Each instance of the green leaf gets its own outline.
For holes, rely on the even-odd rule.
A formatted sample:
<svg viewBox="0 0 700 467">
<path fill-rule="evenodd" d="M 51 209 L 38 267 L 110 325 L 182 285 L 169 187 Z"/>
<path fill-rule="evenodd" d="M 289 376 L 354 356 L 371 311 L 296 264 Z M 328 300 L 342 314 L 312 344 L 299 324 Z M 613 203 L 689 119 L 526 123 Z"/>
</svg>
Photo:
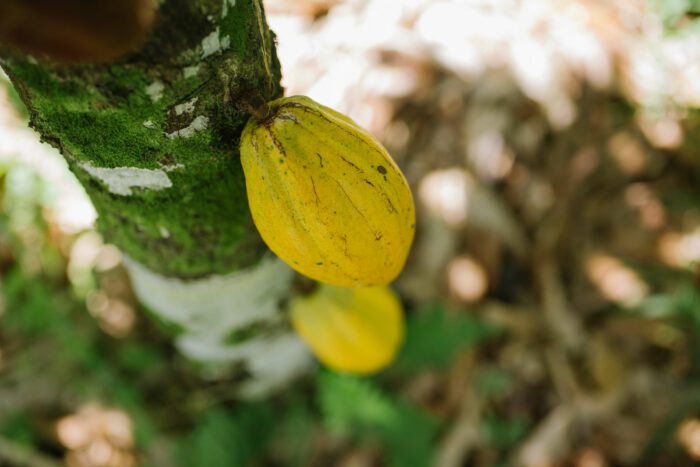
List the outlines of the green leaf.
<svg viewBox="0 0 700 467">
<path fill-rule="evenodd" d="M 279 453 L 283 459 L 289 460 L 285 463 L 291 467 L 306 467 L 311 463 L 311 459 L 314 453 L 313 436 L 316 425 L 314 416 L 304 400 L 302 394 L 291 394 L 287 412 L 280 418 L 276 432 L 275 437 L 276 446 L 280 446 L 274 453 Z"/>
<path fill-rule="evenodd" d="M 408 371 L 413 371 L 427 367 L 444 368 L 451 362 L 456 353 L 479 344 L 491 338 L 501 332 L 495 326 L 466 313 L 455 315 L 448 315 L 441 307 L 437 306 L 427 311 L 416 313 L 409 317 L 407 325 L 406 341 L 394 367 Z"/>
<path fill-rule="evenodd" d="M 164 356 L 158 347 L 149 343 L 129 342 L 125 342 L 119 349 L 118 357 L 120 364 L 126 369 L 138 373 L 148 370 L 152 371 L 157 367 L 163 364 L 164 360 Z"/>
<path fill-rule="evenodd" d="M 229 412 L 221 408 L 212 408 L 202 417 L 199 423 L 194 429 L 180 444 L 178 450 L 178 458 L 182 467 L 233 467 L 242 466 L 259 456 L 266 444 L 271 434 L 271 427 L 275 426 L 275 418 L 269 405 L 261 404 L 240 405 L 234 412 Z"/>
<path fill-rule="evenodd" d="M 6 415 L 0 419 L 0 434 L 5 437 L 25 445 L 32 445 L 35 441 L 36 437 L 30 416 L 24 411 L 19 411 Z"/>
<path fill-rule="evenodd" d="M 389 465 L 396 467 L 427 467 L 432 465 L 432 453 L 431 446 L 439 424 L 417 407 L 401 401 L 393 400 L 383 393 L 369 380 L 354 376 L 326 373 L 322 373 L 318 381 L 319 399 L 324 422 L 329 430 L 342 434 L 351 436 L 359 440 L 378 439 L 384 447 Z"/>
<path fill-rule="evenodd" d="M 667 32 L 672 33 L 682 31 L 688 26 L 683 26 L 682 20 L 690 15 L 697 14 L 700 10 L 700 1 L 696 0 L 649 0 L 649 2 L 663 22 Z"/>
<path fill-rule="evenodd" d="M 329 429 L 339 434 L 348 434 L 354 431 L 391 425 L 398 416 L 397 409 L 387 397 L 382 394 L 370 381 L 357 377 L 326 372 L 322 372 L 319 377 L 318 384 L 320 408 L 324 418 L 325 423 Z"/>
<path fill-rule="evenodd" d="M 438 423 L 416 407 L 406 404 L 398 404 L 398 416 L 394 422 L 380 431 L 380 436 L 386 447 L 389 464 L 394 467 L 425 467 L 433 465 L 433 457 L 432 446 L 438 427 Z"/>
<path fill-rule="evenodd" d="M 485 368 L 478 373 L 475 382 L 475 386 L 478 393 L 485 397 L 496 397 L 506 395 L 513 389 L 515 382 L 511 373 L 499 368 Z"/>
<path fill-rule="evenodd" d="M 20 269 L 16 268 L 11 270 L 6 277 L 3 284 L 5 295 L 6 307 L 8 311 L 4 321 L 4 326 L 29 336 L 35 336 L 51 329 L 54 320 L 52 292 L 45 282 L 24 275 Z"/>
<path fill-rule="evenodd" d="M 487 443 L 495 448 L 502 449 L 512 447 L 525 438 L 530 429 L 530 424 L 527 419 L 519 417 L 509 419 L 493 416 L 485 417 L 482 423 L 482 432 Z"/>
</svg>

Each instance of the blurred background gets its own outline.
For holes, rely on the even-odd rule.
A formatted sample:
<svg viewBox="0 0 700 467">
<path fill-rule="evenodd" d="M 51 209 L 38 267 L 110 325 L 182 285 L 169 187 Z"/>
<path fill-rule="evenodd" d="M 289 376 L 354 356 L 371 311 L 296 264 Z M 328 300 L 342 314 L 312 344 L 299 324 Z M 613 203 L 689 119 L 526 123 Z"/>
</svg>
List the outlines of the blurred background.
<svg viewBox="0 0 700 467">
<path fill-rule="evenodd" d="M 349 115 L 381 139 L 407 175 L 418 206 L 418 231 L 409 263 L 395 286 L 407 308 L 407 338 L 395 363 L 377 376 L 357 378 L 320 369 L 283 393 L 258 402 L 238 402 L 231 396 L 235 381 L 200 379 L 197 367 L 174 352 L 169 332 L 135 302 L 119 253 L 93 230 L 96 213 L 59 155 L 27 128 L 27 114 L 5 78 L 0 78 L 0 466 L 120 467 L 125 466 L 397 466 L 679 466 L 700 463 L 700 21 L 699 0 L 266 0 L 269 21 L 277 36 L 287 95 L 303 94 Z"/>
</svg>

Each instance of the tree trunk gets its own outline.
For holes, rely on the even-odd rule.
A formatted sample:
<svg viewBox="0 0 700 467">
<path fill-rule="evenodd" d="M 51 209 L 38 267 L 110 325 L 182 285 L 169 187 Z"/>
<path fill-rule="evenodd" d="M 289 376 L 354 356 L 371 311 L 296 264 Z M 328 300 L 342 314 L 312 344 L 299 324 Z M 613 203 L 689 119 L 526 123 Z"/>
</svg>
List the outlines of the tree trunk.
<svg viewBox="0 0 700 467">
<path fill-rule="evenodd" d="M 144 47 L 115 64 L 70 66 L 46 63 L 0 49 L 0 62 L 30 111 L 30 124 L 45 141 L 59 149 L 94 203 L 99 216 L 97 227 L 106 240 L 122 249 L 138 297 L 154 314 L 178 328 L 177 345 L 186 355 L 205 363 L 235 367 L 249 375 L 241 390 L 248 395 L 261 394 L 284 383 L 307 368 L 310 360 L 302 344 L 290 331 L 279 305 L 288 293 L 293 273 L 282 263 L 268 254 L 250 219 L 238 151 L 239 136 L 248 117 L 243 102 L 281 96 L 280 71 L 274 48 L 274 38 L 266 23 L 261 0 L 166 0 L 161 3 L 156 25 Z"/>
</svg>

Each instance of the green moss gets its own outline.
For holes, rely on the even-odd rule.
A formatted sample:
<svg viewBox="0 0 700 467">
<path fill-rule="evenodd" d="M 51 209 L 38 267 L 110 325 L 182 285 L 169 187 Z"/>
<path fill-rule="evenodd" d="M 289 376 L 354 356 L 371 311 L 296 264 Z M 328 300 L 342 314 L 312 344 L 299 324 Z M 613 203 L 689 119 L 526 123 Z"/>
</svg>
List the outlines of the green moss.
<svg viewBox="0 0 700 467">
<path fill-rule="evenodd" d="M 51 124 L 50 132 L 65 143 L 65 147 L 78 159 L 91 161 L 95 165 L 101 167 L 132 167 L 153 168 L 157 166 L 157 156 L 162 151 L 164 137 L 158 132 L 143 127 L 143 120 L 135 118 L 127 111 L 112 109 L 97 111 L 66 112 L 56 108 L 50 108 L 41 112 Z"/>
<path fill-rule="evenodd" d="M 17 59 L 4 61 L 19 88 L 23 99 L 30 104 L 31 124 L 44 138 L 64 151 L 72 169 L 86 188 L 99 214 L 98 227 L 107 240 L 117 245 L 131 257 L 155 271 L 166 275 L 193 278 L 240 269 L 256 262 L 265 249 L 250 219 L 237 145 L 246 117 L 234 102 L 251 89 L 265 89 L 267 83 L 260 51 L 260 34 L 253 1 L 236 1 L 220 24 L 220 34 L 230 37 L 231 49 L 194 65 L 201 66 L 196 76 L 184 77 L 184 66 L 156 65 L 135 62 L 104 66 L 58 67 Z M 115 195 L 79 167 L 81 160 L 98 167 L 132 167 L 150 169 L 165 168 L 173 186 L 163 190 L 135 190 L 132 196 Z M 167 134 L 188 126 L 195 117 L 201 115 L 208 117 L 209 127 L 189 138 L 168 138 Z M 172 108 L 197 96 L 193 114 L 177 116 Z M 162 97 L 154 102 L 147 89 L 156 79 L 165 84 Z M 275 67 L 275 93 L 279 94 L 279 69 Z M 146 121 L 152 122 L 151 129 L 144 126 Z"/>
<path fill-rule="evenodd" d="M 257 23 L 249 19 L 255 17 L 255 10 L 253 2 L 258 0 L 251 1 L 237 1 L 233 6 L 229 3 L 227 14 L 221 19 L 220 24 L 219 35 L 221 40 L 228 37 L 230 41 L 230 51 L 236 56 L 241 58 L 245 61 L 252 54 L 259 55 L 259 50 L 252 49 L 250 45 L 252 41 L 250 36 L 255 34 L 257 30 Z"/>
<path fill-rule="evenodd" d="M 17 60 L 12 62 L 11 72 L 24 87 L 41 91 L 37 97 L 43 99 L 52 101 L 57 107 L 61 107 L 66 101 L 70 101 L 71 105 L 86 103 L 91 97 L 88 89 L 82 87 L 78 81 L 72 77 L 60 78 L 56 75 L 51 73 L 44 67 L 36 63 L 25 60 Z"/>
</svg>

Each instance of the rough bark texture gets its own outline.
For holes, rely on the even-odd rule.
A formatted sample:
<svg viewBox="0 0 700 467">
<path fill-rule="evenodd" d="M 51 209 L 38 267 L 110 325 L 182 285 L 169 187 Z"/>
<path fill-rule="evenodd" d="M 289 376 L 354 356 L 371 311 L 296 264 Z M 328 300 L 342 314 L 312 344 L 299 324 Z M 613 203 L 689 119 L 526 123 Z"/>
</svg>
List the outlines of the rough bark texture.
<svg viewBox="0 0 700 467">
<path fill-rule="evenodd" d="M 133 260 L 164 276 L 192 279 L 234 271 L 256 263 L 265 250 L 250 220 L 237 145 L 247 115 L 240 108 L 241 102 L 255 96 L 268 100 L 281 95 L 279 66 L 274 50 L 274 39 L 266 24 L 260 0 L 167 0 L 161 4 L 156 25 L 145 47 L 115 64 L 92 66 L 64 66 L 44 62 L 2 50 L 0 61 L 30 111 L 30 124 L 46 141 L 59 149 L 93 201 L 99 214 L 98 227 L 106 240 L 119 246 Z"/>
</svg>

